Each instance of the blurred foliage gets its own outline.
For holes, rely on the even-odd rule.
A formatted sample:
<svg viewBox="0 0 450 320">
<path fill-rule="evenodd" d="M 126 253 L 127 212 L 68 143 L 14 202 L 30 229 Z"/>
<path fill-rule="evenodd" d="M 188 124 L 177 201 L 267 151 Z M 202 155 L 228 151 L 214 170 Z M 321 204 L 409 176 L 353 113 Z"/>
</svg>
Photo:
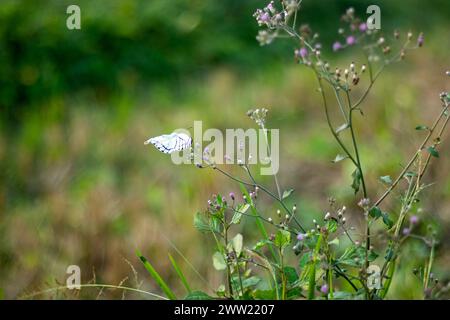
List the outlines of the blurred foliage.
<svg viewBox="0 0 450 320">
<path fill-rule="evenodd" d="M 133 251 L 138 248 L 155 263 L 155 267 L 169 283 L 175 282 L 166 251 L 175 252 L 171 244 L 176 245 L 210 284 L 220 283 L 210 265 L 211 250 L 192 225 L 193 214 L 204 206 L 210 193 L 237 191 L 237 187 L 211 173 L 184 166 L 175 166 L 163 155 L 141 145 L 147 137 L 191 125 L 193 120 L 203 119 L 205 128 L 249 127 L 251 123 L 245 116 L 245 110 L 257 105 L 271 106 L 270 125 L 281 129 L 282 184 L 296 188 L 296 202 L 304 219 L 318 218 L 326 207 L 326 198 L 332 195 L 344 201 L 355 202 L 349 184 L 350 166 L 330 164 L 338 150 L 329 139 L 311 76 L 293 65 L 292 47 L 280 40 L 281 45 L 260 48 L 255 39 L 257 26 L 251 14 L 267 2 L 252 0 L 183 0 L 77 1 L 81 8 L 82 31 L 69 31 L 66 27 L 66 7 L 74 1 L 1 0 L 0 9 L 0 247 L 0 290 L 7 297 L 16 297 L 64 281 L 68 264 L 80 264 L 84 283 L 95 275 L 98 282 L 118 284 L 126 275 L 128 285 L 137 286 L 138 281 L 124 258 L 137 265 Z M 337 34 L 339 15 L 351 4 L 362 14 L 368 4 L 378 4 L 382 8 L 382 28 L 425 31 L 426 47 L 386 75 L 377 85 L 366 111 L 372 125 L 358 124 L 362 139 L 369 142 L 361 150 L 375 188 L 378 176 L 397 173 L 402 160 L 415 148 L 420 137 L 413 129 L 416 124 L 429 123 L 436 113 L 437 96 L 444 88 L 440 74 L 448 66 L 450 2 L 446 0 L 420 1 L 305 1 L 299 22 L 307 22 L 320 33 L 326 50 Z M 431 171 L 430 180 L 439 185 L 428 190 L 429 197 L 424 203 L 425 219 L 432 219 L 440 228 L 443 242 L 436 268 L 439 275 L 448 279 L 448 251 L 450 194 L 449 164 L 448 143 Z M 416 283 L 408 273 L 421 259 L 401 264 L 402 274 L 392 288 L 394 297 L 420 297 Z M 189 267 L 185 260 L 177 258 L 188 277 L 199 287 L 208 287 Z M 418 259 L 426 257 L 426 250 L 415 242 L 410 252 L 420 252 Z M 145 277 L 143 288 L 155 290 L 154 285 Z M 349 62 L 347 56 L 341 54 L 335 62 Z M 253 225 L 243 225 L 244 231 L 251 234 Z M 107 297 L 120 297 L 122 293 L 114 290 Z M 268 206 L 267 213 L 275 212 L 276 208 Z"/>
<path fill-rule="evenodd" d="M 136 0 L 126 1 L 114 0 L 100 3 L 95 1 L 81 0 L 76 3 L 82 8 L 82 31 L 69 31 L 65 26 L 67 16 L 64 12 L 71 1 L 50 0 L 43 3 L 29 0 L 3 0 L 0 10 L 0 90 L 2 117 L 19 122 L 25 110 L 35 107 L 51 96 L 87 89 L 96 89 L 100 95 L 108 94 L 119 88 L 135 86 L 138 82 L 159 82 L 179 79 L 182 75 L 191 77 L 203 73 L 213 66 L 227 64 L 247 72 L 270 62 L 286 47 L 273 46 L 261 52 L 254 40 L 257 28 L 251 13 L 265 1 L 250 0 L 246 1 L 236 0 L 219 1 L 211 0 Z M 449 27 L 448 16 L 442 13 L 450 11 L 450 3 L 445 0 L 435 0 L 427 3 L 417 0 L 412 0 L 407 3 L 391 1 L 305 1 L 300 20 L 306 16 L 312 27 L 324 36 L 323 40 L 329 43 L 334 35 L 328 30 L 335 30 L 339 15 L 351 4 L 362 14 L 369 4 L 379 4 L 382 8 L 383 28 L 406 25 L 411 28 L 411 21 L 421 21 L 420 28 L 426 31 L 438 24 L 444 23 Z"/>
</svg>

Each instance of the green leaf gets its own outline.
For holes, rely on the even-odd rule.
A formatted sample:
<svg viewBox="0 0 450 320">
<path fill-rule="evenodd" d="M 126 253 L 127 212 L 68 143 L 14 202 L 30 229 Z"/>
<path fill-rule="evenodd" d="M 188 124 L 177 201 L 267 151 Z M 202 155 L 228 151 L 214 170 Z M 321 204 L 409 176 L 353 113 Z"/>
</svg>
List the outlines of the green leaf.
<svg viewBox="0 0 450 320">
<path fill-rule="evenodd" d="M 219 194 L 217 194 L 216 199 L 218 205 L 222 206 L 224 204 L 223 201 L 223 197 Z"/>
<path fill-rule="evenodd" d="M 252 287 L 257 285 L 261 280 L 259 277 L 253 276 L 248 278 L 247 278 L 242 281 L 242 284 L 244 288 L 247 288 Z"/>
<path fill-rule="evenodd" d="M 388 185 L 391 185 L 393 181 L 392 180 L 390 176 L 388 175 L 384 176 L 381 176 L 380 179 L 382 182 Z"/>
<path fill-rule="evenodd" d="M 297 281 L 298 281 L 299 277 L 295 268 L 293 267 L 287 266 L 283 268 L 288 284 L 292 285 L 293 284 Z"/>
<path fill-rule="evenodd" d="M 271 289 L 273 290 L 256 290 L 253 294 L 253 295 L 255 299 L 266 300 L 272 300 L 276 299 L 276 294 L 275 290 Z"/>
<path fill-rule="evenodd" d="M 374 251 L 373 250 L 369 250 L 368 256 L 368 260 L 369 262 L 373 262 L 379 255 Z"/>
<path fill-rule="evenodd" d="M 242 216 L 243 213 L 244 215 L 249 208 L 250 208 L 250 204 L 246 203 L 247 204 L 239 204 L 236 209 L 232 218 L 231 223 L 235 224 L 239 224 L 241 220 Z"/>
<path fill-rule="evenodd" d="M 361 173 L 359 169 L 357 167 L 352 174 L 353 181 L 351 187 L 354 189 L 355 193 L 354 191 L 355 195 L 359 190 L 361 181 Z"/>
<path fill-rule="evenodd" d="M 433 156 L 437 158 L 439 158 L 439 153 L 435 148 L 434 146 L 431 146 L 427 148 L 427 151 Z"/>
<path fill-rule="evenodd" d="M 312 258 L 312 253 L 310 252 L 305 252 L 307 253 L 303 254 L 299 261 L 299 265 L 300 269 L 304 269 L 307 265 L 308 263 Z"/>
<path fill-rule="evenodd" d="M 390 229 L 392 228 L 394 223 L 389 217 L 388 213 L 384 212 L 382 214 L 382 218 L 385 225 Z"/>
<path fill-rule="evenodd" d="M 429 127 L 424 125 L 420 125 L 416 127 L 415 130 L 429 130 Z"/>
<path fill-rule="evenodd" d="M 380 208 L 376 206 L 372 208 L 369 211 L 369 215 L 374 218 L 377 219 L 382 216 L 382 212 Z"/>
<path fill-rule="evenodd" d="M 335 133 L 338 134 L 344 130 L 348 128 L 349 128 L 349 124 L 345 123 L 346 124 L 343 124 L 336 129 Z"/>
<path fill-rule="evenodd" d="M 174 268 L 183 285 L 186 289 L 188 293 L 191 293 L 191 289 L 181 269 L 176 262 L 170 253 L 168 253 L 169 259 L 171 261 L 172 265 Z"/>
<path fill-rule="evenodd" d="M 282 199 L 283 200 L 287 198 L 293 193 L 294 189 L 288 189 L 290 190 L 286 190 L 283 192 Z"/>
<path fill-rule="evenodd" d="M 327 221 L 326 225 L 326 229 L 327 229 L 329 233 L 333 233 L 337 230 L 338 226 L 337 221 L 335 219 L 331 219 Z"/>
<path fill-rule="evenodd" d="M 362 246 L 358 246 L 352 245 L 353 246 L 347 247 L 343 254 L 337 261 L 338 263 L 354 267 L 360 267 L 364 264 L 366 257 L 366 248 Z M 370 262 L 374 261 L 378 256 L 378 254 L 372 250 L 370 250 L 367 255 L 367 260 Z"/>
<path fill-rule="evenodd" d="M 144 266 L 149 273 L 169 299 L 173 300 L 177 299 L 175 295 L 159 274 L 145 257 L 141 255 L 142 254 L 138 251 L 137 250 L 136 254 L 142 262 Z"/>
<path fill-rule="evenodd" d="M 232 277 L 231 281 L 232 287 L 234 291 L 239 292 L 243 289 L 244 292 L 256 286 L 261 280 L 259 277 L 254 276 L 247 278 L 242 278 L 242 288 L 241 285 L 241 280 L 238 275 Z"/>
<path fill-rule="evenodd" d="M 394 254 L 395 254 L 393 249 L 392 248 L 388 248 L 386 252 L 385 259 L 388 261 L 392 260 L 394 258 Z"/>
<path fill-rule="evenodd" d="M 276 246 L 282 249 L 289 245 L 290 241 L 290 232 L 289 232 L 285 230 L 278 230 L 275 236 L 274 243 Z"/>
<path fill-rule="evenodd" d="M 336 155 L 335 159 L 331 161 L 334 163 L 340 162 L 341 161 L 349 157 L 347 155 L 343 155 L 339 154 L 337 155 Z"/>
<path fill-rule="evenodd" d="M 208 220 L 207 219 L 203 213 L 197 212 L 194 216 L 194 227 L 200 231 L 201 232 L 209 232 L 211 231 Z"/>
<path fill-rule="evenodd" d="M 241 221 L 242 217 L 242 213 L 238 212 L 240 211 L 235 211 L 231 220 L 231 223 L 234 224 L 239 224 Z"/>
<path fill-rule="evenodd" d="M 237 257 L 239 257 L 242 251 L 243 245 L 243 238 L 242 234 L 237 234 L 231 241 L 232 246 L 234 250 L 236 253 Z"/>
<path fill-rule="evenodd" d="M 186 295 L 184 299 L 187 300 L 213 300 L 213 297 L 210 296 L 204 292 L 200 291 L 194 291 L 192 292 L 191 292 L 187 295 Z"/>
<path fill-rule="evenodd" d="M 224 270 L 226 269 L 227 265 L 223 254 L 219 252 L 215 252 L 213 255 L 212 260 L 213 258 L 213 265 L 215 269 L 219 271 Z"/>
<path fill-rule="evenodd" d="M 339 238 L 334 238 L 333 240 L 328 242 L 329 245 L 334 245 L 339 246 L 340 243 Z"/>
<path fill-rule="evenodd" d="M 253 248 L 253 250 L 258 250 L 265 246 L 269 244 L 269 241 L 267 240 L 260 240 L 262 241 L 258 241 Z"/>
</svg>

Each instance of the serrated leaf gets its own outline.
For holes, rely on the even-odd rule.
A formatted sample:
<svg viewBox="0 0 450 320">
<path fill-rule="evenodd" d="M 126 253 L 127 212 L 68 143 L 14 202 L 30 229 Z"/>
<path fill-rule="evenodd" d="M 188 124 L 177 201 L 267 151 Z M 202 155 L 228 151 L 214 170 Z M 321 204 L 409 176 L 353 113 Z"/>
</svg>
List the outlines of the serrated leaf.
<svg viewBox="0 0 450 320">
<path fill-rule="evenodd" d="M 282 198 L 283 200 L 287 198 L 293 193 L 294 189 L 288 189 L 290 190 L 285 190 L 283 193 Z"/>
<path fill-rule="evenodd" d="M 388 185 L 391 185 L 393 181 L 392 182 L 392 178 L 388 175 L 384 176 L 381 176 L 380 179 L 382 182 Z"/>
<path fill-rule="evenodd" d="M 345 155 L 337 154 L 339 155 L 336 155 L 335 159 L 331 161 L 334 163 L 340 162 L 341 161 L 349 157 Z"/>
<path fill-rule="evenodd" d="M 349 124 L 346 123 L 340 126 L 336 129 L 335 133 L 338 134 L 344 130 L 348 128 L 349 128 Z"/>
<path fill-rule="evenodd" d="M 437 158 L 439 158 L 439 153 L 435 148 L 434 146 L 431 146 L 427 148 L 427 151 L 433 156 Z"/>
<path fill-rule="evenodd" d="M 213 255 L 212 260 L 213 258 L 213 265 L 215 269 L 219 271 L 224 270 L 226 269 L 227 265 L 223 254 L 219 252 L 215 252 Z"/>
</svg>

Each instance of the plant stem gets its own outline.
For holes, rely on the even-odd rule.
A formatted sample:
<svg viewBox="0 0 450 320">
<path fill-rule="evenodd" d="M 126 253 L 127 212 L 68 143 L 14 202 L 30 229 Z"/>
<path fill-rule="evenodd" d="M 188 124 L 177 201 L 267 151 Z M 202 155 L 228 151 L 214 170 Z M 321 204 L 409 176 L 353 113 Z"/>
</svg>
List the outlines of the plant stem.
<svg viewBox="0 0 450 320">
<path fill-rule="evenodd" d="M 321 78 L 316 69 L 312 68 L 315 72 L 319 85 L 319 90 L 321 94 L 327 122 L 329 128 L 333 136 L 345 153 L 354 164 L 357 165 L 357 162 L 347 148 L 340 139 L 333 127 L 329 114 L 328 106 Z"/>
<path fill-rule="evenodd" d="M 432 126 L 429 130 L 427 135 L 421 144 L 418 149 L 404 168 L 398 176 L 390 186 L 374 204 L 373 207 L 375 207 L 379 205 L 391 192 L 397 185 L 414 162 L 417 158 L 419 154 L 424 148 L 430 139 L 438 124 L 442 118 L 448 110 L 448 104 L 443 109 L 440 114 L 435 120 Z M 440 131 L 440 136 L 448 123 L 448 116 L 447 119 L 444 123 L 444 125 Z M 423 171 L 422 174 L 423 176 Z"/>
</svg>

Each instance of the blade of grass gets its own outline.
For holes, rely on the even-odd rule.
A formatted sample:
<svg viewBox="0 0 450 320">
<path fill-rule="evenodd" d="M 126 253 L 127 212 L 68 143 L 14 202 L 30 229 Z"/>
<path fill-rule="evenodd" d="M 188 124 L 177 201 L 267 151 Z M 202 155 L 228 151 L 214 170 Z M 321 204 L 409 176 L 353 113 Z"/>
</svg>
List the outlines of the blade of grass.
<svg viewBox="0 0 450 320">
<path fill-rule="evenodd" d="M 182 283 L 186 289 L 189 295 L 192 291 L 181 269 L 176 262 L 170 253 L 168 253 L 168 255 L 173 267 L 175 270 Z"/>
<path fill-rule="evenodd" d="M 145 257 L 138 251 L 136 251 L 136 253 L 139 258 L 142 262 L 149 273 L 169 299 L 173 300 L 177 299 L 175 295 L 159 274 Z"/>
</svg>

